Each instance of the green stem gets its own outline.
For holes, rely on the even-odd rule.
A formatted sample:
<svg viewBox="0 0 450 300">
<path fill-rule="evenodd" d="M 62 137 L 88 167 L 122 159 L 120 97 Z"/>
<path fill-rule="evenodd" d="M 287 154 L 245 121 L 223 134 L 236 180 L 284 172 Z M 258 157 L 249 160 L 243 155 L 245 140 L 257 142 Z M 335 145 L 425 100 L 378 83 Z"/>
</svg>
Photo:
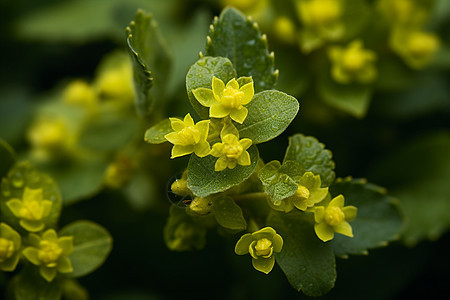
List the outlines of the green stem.
<svg viewBox="0 0 450 300">
<path fill-rule="evenodd" d="M 243 201 L 258 200 L 263 200 L 265 201 L 267 197 L 267 194 L 263 192 L 254 192 L 256 193 L 252 193 L 237 195 L 232 195 L 231 197 L 237 202 Z"/>
</svg>

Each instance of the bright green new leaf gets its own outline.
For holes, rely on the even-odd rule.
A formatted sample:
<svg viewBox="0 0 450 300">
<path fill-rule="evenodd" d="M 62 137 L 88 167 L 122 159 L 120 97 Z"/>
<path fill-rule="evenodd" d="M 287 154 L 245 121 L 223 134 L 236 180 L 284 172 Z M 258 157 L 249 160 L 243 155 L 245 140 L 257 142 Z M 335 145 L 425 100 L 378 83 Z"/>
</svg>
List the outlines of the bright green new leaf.
<svg viewBox="0 0 450 300">
<path fill-rule="evenodd" d="M 174 131 L 171 125 L 171 121 L 167 118 L 158 123 L 150 128 L 146 130 L 144 139 L 147 143 L 154 144 L 158 144 L 168 141 L 165 137 L 165 135 Z"/>
<path fill-rule="evenodd" d="M 279 253 L 275 254 L 276 261 L 283 271 L 291 285 L 299 291 L 301 290 L 305 295 L 318 297 L 325 294 L 333 287 L 336 279 L 335 258 L 332 247 L 329 243 L 325 243 L 318 239 L 314 232 L 313 223 L 309 216 L 302 212 L 293 211 L 287 214 L 282 212 L 271 211 L 267 221 L 268 225 L 274 227 L 284 240 L 283 250 Z"/>
<path fill-rule="evenodd" d="M 135 99 L 138 112 L 142 115 L 146 117 L 150 115 L 154 106 L 165 97 L 171 63 L 171 57 L 157 24 L 153 19 L 151 14 L 147 14 L 143 11 L 139 10 L 130 25 L 126 30 L 128 49 L 132 59 L 135 88 Z"/>
<path fill-rule="evenodd" d="M 247 18 L 237 10 L 233 8 L 225 8 L 218 19 L 217 16 L 214 20 L 207 39 L 206 51 L 206 55 L 215 57 L 220 56 L 229 58 L 236 69 L 238 77 L 247 76 L 252 76 L 255 83 L 255 92 L 272 89 L 277 80 L 278 72 L 274 70 L 274 55 L 268 51 L 267 39 L 265 35 L 261 35 L 258 25 L 249 18 Z"/>
<path fill-rule="evenodd" d="M 212 210 L 217 221 L 222 227 L 233 230 L 244 230 L 247 228 L 247 224 L 243 215 L 241 208 L 234 201 L 231 197 L 223 196 L 213 200 Z"/>
<path fill-rule="evenodd" d="M 95 223 L 87 221 L 77 221 L 66 226 L 59 232 L 59 236 L 73 236 L 73 252 L 67 256 L 70 259 L 74 272 L 67 274 L 72 277 L 79 277 L 90 273 L 102 265 L 108 256 L 112 248 L 112 237 L 106 229 Z"/>
<path fill-rule="evenodd" d="M 256 146 L 251 146 L 248 150 L 251 160 L 251 166 L 244 166 L 238 165 L 232 169 L 226 169 L 222 171 L 215 171 L 215 165 L 217 158 L 210 156 L 202 158 L 195 155 L 192 155 L 189 162 L 187 171 L 188 173 L 188 186 L 196 196 L 205 197 L 211 194 L 222 192 L 241 183 L 252 175 L 256 168 L 259 158 L 259 153 Z"/>
<path fill-rule="evenodd" d="M 304 169 L 297 162 L 293 161 L 286 161 L 283 165 L 278 161 L 271 161 L 264 166 L 258 173 L 258 175 L 263 184 L 265 188 L 265 192 L 270 196 L 273 202 L 278 202 L 288 197 L 293 195 L 297 191 L 298 185 L 295 179 L 299 179 L 304 172 Z"/>
<path fill-rule="evenodd" d="M 209 108 L 201 105 L 192 93 L 192 91 L 198 88 L 203 88 L 212 89 L 213 76 L 226 83 L 230 80 L 237 77 L 233 65 L 229 59 L 222 57 L 212 57 L 206 56 L 201 58 L 191 66 L 186 76 L 186 88 L 190 102 L 193 107 L 202 119 L 209 119 Z"/>
<path fill-rule="evenodd" d="M 372 178 L 390 188 L 390 193 L 399 200 L 399 208 L 405 220 L 405 225 L 402 231 L 402 240 L 409 245 L 413 245 L 425 238 L 436 239 L 450 228 L 450 202 L 449 198 L 450 192 L 450 146 L 450 131 L 443 131 L 418 137 L 410 141 L 379 162 L 376 167 L 371 173 Z"/>
<path fill-rule="evenodd" d="M 12 287 L 14 295 L 14 299 L 19 300 L 34 300 L 38 299 L 53 300 L 57 300 L 61 299 L 61 286 L 59 280 L 54 280 L 51 282 L 47 282 L 39 273 L 39 268 L 29 265 L 25 266 L 21 273 L 13 278 L 10 283 Z"/>
<path fill-rule="evenodd" d="M 60 215 L 62 203 L 60 191 L 54 180 L 46 174 L 38 173 L 34 167 L 28 162 L 17 163 L 9 172 L 8 176 L 2 179 L 0 196 L 1 218 L 21 234 L 24 230 L 34 232 L 42 230 L 45 227 L 52 227 L 56 225 Z"/>
<path fill-rule="evenodd" d="M 353 231 L 353 239 L 342 235 L 336 235 L 331 242 L 336 255 L 345 257 L 349 254 L 366 254 L 368 249 L 384 246 L 389 242 L 397 238 L 402 225 L 402 221 L 396 203 L 396 199 L 386 194 L 386 190 L 378 186 L 368 183 L 362 179 L 346 179 L 338 181 L 330 187 L 330 194 L 335 195 L 343 194 L 345 198 L 345 205 L 352 205 L 358 208 L 356 218 L 350 223 Z"/>
<path fill-rule="evenodd" d="M 243 124 L 236 124 L 241 138 L 250 138 L 254 144 L 266 142 L 280 135 L 289 125 L 293 120 L 297 114 L 299 109 L 299 103 L 295 98 L 279 91 L 275 90 L 267 90 L 259 93 L 255 95 L 250 103 L 246 106 L 249 112 Z"/>
<path fill-rule="evenodd" d="M 0 139 L 0 158 L 1 156 L 0 165 L 0 179 L 6 176 L 9 170 L 13 165 L 15 161 L 16 157 L 16 155 L 14 151 L 9 144 L 7 144 L 4 140 Z"/>
<path fill-rule="evenodd" d="M 289 138 L 289 144 L 284 158 L 284 162 L 291 160 L 299 163 L 308 171 L 310 171 L 316 175 L 320 175 L 322 182 L 322 186 L 329 186 L 334 181 L 335 175 L 334 171 L 335 165 L 334 161 L 332 159 L 332 152 L 323 148 L 325 148 L 324 144 L 320 143 L 316 138 L 299 134 L 297 134 Z"/>
</svg>

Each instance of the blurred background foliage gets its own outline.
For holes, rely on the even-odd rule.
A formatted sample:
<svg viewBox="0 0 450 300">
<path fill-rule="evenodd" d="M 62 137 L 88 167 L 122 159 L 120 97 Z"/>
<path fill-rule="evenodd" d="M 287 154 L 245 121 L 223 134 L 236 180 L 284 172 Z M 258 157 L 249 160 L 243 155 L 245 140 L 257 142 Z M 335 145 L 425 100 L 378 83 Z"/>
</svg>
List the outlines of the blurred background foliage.
<svg viewBox="0 0 450 300">
<path fill-rule="evenodd" d="M 5 1 L 0 3 L 2 45 L 0 49 L 0 136 L 16 150 L 20 160 L 31 160 L 40 170 L 53 176 L 60 186 L 66 207 L 60 226 L 82 218 L 97 222 L 107 228 L 114 238 L 114 249 L 104 266 L 94 273 L 81 279 L 80 283 L 89 290 L 92 299 L 116 299 L 219 298 L 230 299 L 301 297 L 288 284 L 278 267 L 268 276 L 254 271 L 244 260 L 233 253 L 234 241 L 208 232 L 206 247 L 202 251 L 180 253 L 168 251 L 162 235 L 170 204 L 166 191 L 172 177 L 179 176 L 187 160 L 169 161 L 168 145 L 149 146 L 143 142 L 144 130 L 168 115 L 180 115 L 189 110 L 184 80 L 187 72 L 205 46 L 209 24 L 225 5 L 233 5 L 255 19 L 266 34 L 280 74 L 277 88 L 295 96 L 301 103 L 300 113 L 278 143 L 261 144 L 260 151 L 265 160 L 282 159 L 290 135 L 300 132 L 315 136 L 333 152 L 337 176 L 367 177 L 369 181 L 386 187 L 399 201 L 406 223 L 400 241 L 386 248 L 372 251 L 369 256 L 355 256 L 337 263 L 339 277 L 334 288 L 325 298 L 349 298 L 380 299 L 417 296 L 438 297 L 448 290 L 450 240 L 450 75 L 450 2 L 446 0 L 400 0 L 392 1 L 356 0 L 324 1 L 322 6 L 307 0 L 262 1 L 168 0 L 79 0 Z M 125 29 L 139 8 L 152 13 L 172 65 L 166 74 L 168 88 L 156 111 L 147 119 L 139 118 L 134 110 L 130 63 L 125 50 Z M 373 52 L 376 58 L 362 61 L 375 65 L 377 75 L 367 80 L 344 83 L 333 72 L 332 47 L 341 55 L 353 40 L 361 40 L 363 49 Z M 9 274 L 0 274 L 0 285 L 2 292 Z M 346 65 L 339 58 L 345 74 Z"/>
</svg>

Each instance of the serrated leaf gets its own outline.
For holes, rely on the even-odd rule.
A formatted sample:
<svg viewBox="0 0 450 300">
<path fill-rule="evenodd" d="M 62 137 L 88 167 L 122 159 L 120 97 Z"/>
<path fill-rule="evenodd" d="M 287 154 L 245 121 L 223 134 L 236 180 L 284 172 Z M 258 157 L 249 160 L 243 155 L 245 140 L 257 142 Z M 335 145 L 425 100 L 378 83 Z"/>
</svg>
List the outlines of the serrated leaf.
<svg viewBox="0 0 450 300">
<path fill-rule="evenodd" d="M 174 131 L 171 126 L 171 123 L 169 119 L 164 119 L 164 120 L 158 123 L 150 128 L 146 130 L 144 139 L 147 143 L 154 144 L 159 144 L 167 141 L 165 137 L 163 137 L 169 133 Z"/>
<path fill-rule="evenodd" d="M 352 226 L 354 238 L 350 238 L 339 234 L 335 236 L 331 243 L 337 256 L 346 256 L 349 254 L 366 254 L 368 249 L 384 246 L 389 242 L 397 238 L 402 225 L 402 221 L 396 204 L 397 200 L 386 194 L 386 190 L 378 186 L 368 183 L 364 180 L 360 179 L 339 180 L 330 187 L 330 192 L 334 197 L 340 194 L 344 195 L 345 201 L 345 206 L 352 205 L 358 208 L 357 217 L 349 223 Z"/>
<path fill-rule="evenodd" d="M 297 114 L 299 109 L 299 103 L 295 98 L 279 91 L 273 90 L 267 90 L 259 93 L 255 95 L 250 103 L 246 106 L 249 112 L 243 124 L 236 124 L 241 138 L 248 138 L 252 139 L 253 144 L 257 144 L 269 141 L 282 133 L 289 125 L 293 120 Z"/>
<path fill-rule="evenodd" d="M 321 98 L 328 104 L 352 115 L 358 118 L 363 118 L 367 113 L 372 95 L 373 88 L 369 85 L 353 84 L 340 84 L 334 81 L 331 77 L 327 68 L 321 71 L 324 72 L 319 78 L 318 83 L 317 90 Z"/>
<path fill-rule="evenodd" d="M 247 18 L 237 10 L 233 8 L 225 8 L 222 12 L 219 18 L 215 18 L 209 33 L 209 37 L 206 47 L 206 55 L 211 56 L 220 56 L 229 58 L 236 69 L 238 77 L 247 76 L 252 76 L 255 84 L 255 92 L 272 89 L 277 80 L 278 74 L 274 69 L 274 55 L 269 53 L 266 36 L 261 34 L 258 25 L 250 19 Z"/>
<path fill-rule="evenodd" d="M 399 199 L 399 207 L 405 219 L 405 225 L 403 229 L 401 238 L 408 244 L 413 245 L 425 238 L 435 239 L 450 228 L 450 177 L 450 131 L 443 131 L 420 136 L 408 142 L 385 158 L 377 162 L 377 166 L 371 171 L 371 177 L 390 188 L 390 193 Z"/>
<path fill-rule="evenodd" d="M 223 196 L 213 200 L 212 210 L 217 221 L 222 227 L 233 230 L 244 230 L 248 227 L 244 217 L 241 209 L 239 205 L 237 205 L 231 197 Z"/>
<path fill-rule="evenodd" d="M 282 237 L 284 242 L 283 247 L 281 252 L 275 254 L 276 261 L 283 271 L 292 286 L 299 291 L 301 290 L 305 295 L 318 297 L 325 294 L 333 287 L 336 279 L 335 258 L 332 247 L 329 243 L 325 243 L 318 239 L 314 232 L 313 226 L 313 222 L 306 213 L 294 211 L 289 214 L 272 211 L 268 217 L 267 223 L 274 228 Z"/>
<path fill-rule="evenodd" d="M 43 200 L 47 200 L 52 202 L 51 210 L 48 216 L 42 219 L 42 220 L 47 228 L 56 226 L 61 212 L 62 203 L 61 194 L 57 184 L 51 177 L 46 174 L 40 173 L 28 162 L 22 162 L 17 164 L 10 169 L 8 176 L 3 178 L 1 182 L 0 204 L 1 218 L 5 221 L 20 233 L 26 232 L 20 224 L 20 219 L 15 216 L 6 204 L 10 199 L 18 199 L 22 201 L 25 188 L 34 189 L 42 189 Z"/>
<path fill-rule="evenodd" d="M 143 116 L 148 117 L 157 103 L 157 101 L 161 101 L 165 96 L 168 77 L 171 65 L 171 58 L 168 49 L 156 23 L 153 19 L 151 14 L 147 14 L 139 9 L 130 25 L 126 30 L 128 49 L 132 59 L 135 88 L 135 101 L 138 112 Z"/>
<path fill-rule="evenodd" d="M 188 186 L 195 195 L 201 197 L 205 197 L 211 194 L 225 191 L 232 187 L 241 183 L 251 176 L 255 170 L 257 166 L 259 158 L 259 153 L 257 147 L 253 145 L 248 150 L 251 160 L 251 166 L 244 166 L 238 165 L 233 169 L 227 169 L 217 172 L 213 169 L 218 158 L 212 156 L 208 156 L 201 158 L 195 155 L 192 155 L 189 161 L 187 172 L 188 172 Z"/>
<path fill-rule="evenodd" d="M 332 152 L 324 148 L 324 144 L 320 143 L 316 138 L 299 134 L 297 134 L 289 138 L 289 142 L 284 159 L 284 162 L 291 160 L 300 163 L 306 170 L 311 172 L 316 175 L 320 175 L 323 187 L 328 186 L 334 181 L 335 175 L 334 171 L 335 165 L 334 161 L 332 159 Z"/>
<path fill-rule="evenodd" d="M 225 84 L 230 80 L 236 77 L 236 72 L 231 62 L 228 58 L 220 57 L 213 57 L 207 56 L 201 58 L 191 66 L 186 76 L 186 88 L 190 102 L 193 107 L 200 117 L 204 119 L 209 119 L 209 109 L 201 105 L 191 91 L 198 88 L 205 88 L 212 89 L 212 81 L 214 76 L 223 81 Z"/>
<path fill-rule="evenodd" d="M 72 277 L 80 277 L 92 272 L 104 263 L 112 248 L 112 237 L 106 229 L 95 223 L 88 221 L 77 221 L 66 226 L 59 232 L 59 236 L 73 236 L 73 242 L 74 248 L 72 253 L 67 256 L 70 260 L 73 268 L 73 272 L 67 274 Z"/>
<path fill-rule="evenodd" d="M 295 179 L 299 177 L 304 173 L 304 169 L 297 163 L 293 161 L 288 161 L 282 166 L 280 162 L 276 161 L 271 161 L 264 166 L 258 173 L 260 179 L 264 186 L 265 191 L 271 198 L 271 200 L 275 202 L 280 201 L 292 195 L 297 191 L 298 185 Z"/>
<path fill-rule="evenodd" d="M 9 170 L 13 165 L 16 159 L 16 155 L 14 151 L 9 144 L 4 141 L 4 140 L 0 139 L 0 158 L 1 156 L 0 163 L 0 179 L 6 176 Z"/>
</svg>

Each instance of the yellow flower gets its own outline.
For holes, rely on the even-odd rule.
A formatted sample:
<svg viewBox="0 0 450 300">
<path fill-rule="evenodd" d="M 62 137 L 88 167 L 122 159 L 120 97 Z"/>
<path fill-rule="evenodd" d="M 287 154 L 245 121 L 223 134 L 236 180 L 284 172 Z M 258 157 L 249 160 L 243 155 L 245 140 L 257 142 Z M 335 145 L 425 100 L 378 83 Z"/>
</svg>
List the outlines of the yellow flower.
<svg viewBox="0 0 450 300">
<path fill-rule="evenodd" d="M 331 200 L 326 207 L 324 206 L 318 206 L 314 208 L 314 215 L 316 224 L 314 226 L 315 231 L 320 240 L 325 242 L 334 238 L 334 233 L 336 232 L 353 238 L 352 228 L 348 222 L 355 218 L 357 213 L 357 208 L 353 206 L 348 206 L 344 207 L 344 197 L 340 195 Z"/>
<path fill-rule="evenodd" d="M 317 27 L 326 26 L 331 24 L 339 20 L 342 14 L 342 5 L 339 0 L 301 0 L 296 2 L 298 3 L 297 7 L 300 18 L 304 25 L 310 27 Z"/>
<path fill-rule="evenodd" d="M 25 229 L 31 232 L 36 232 L 41 230 L 44 228 L 45 224 L 43 220 L 45 218 L 49 215 L 52 207 L 52 202 L 48 200 L 43 200 L 43 192 L 42 188 L 38 189 L 33 189 L 25 187 L 23 195 L 21 200 L 14 198 L 5 203 L 15 216 L 20 219 L 19 224 Z"/>
<path fill-rule="evenodd" d="M 222 142 L 219 142 L 213 145 L 210 154 L 215 157 L 219 158 L 215 164 L 215 171 L 221 171 L 227 168 L 231 169 L 235 168 L 237 164 L 244 166 L 249 166 L 251 162 L 250 156 L 247 150 L 252 144 L 252 140 L 247 138 L 239 140 L 239 134 L 237 129 L 230 122 L 226 123 L 221 132 L 221 138 Z"/>
<path fill-rule="evenodd" d="M 209 128 L 209 120 L 201 121 L 195 124 L 190 114 L 187 114 L 183 121 L 177 118 L 170 118 L 172 128 L 175 132 L 170 133 L 164 136 L 168 141 L 174 145 L 171 158 L 174 158 L 190 154 L 194 152 L 197 156 L 202 157 L 209 155 L 210 148 L 209 144 L 206 139 L 207 139 Z"/>
<path fill-rule="evenodd" d="M 352 42 L 345 48 L 337 46 L 331 47 L 329 51 L 329 55 L 332 65 L 331 73 L 333 78 L 339 83 L 346 84 L 353 82 L 368 83 L 374 80 L 377 74 L 376 68 L 373 63 L 376 59 L 376 53 L 370 50 L 363 49 L 363 44 L 361 40 L 357 40 Z"/>
<path fill-rule="evenodd" d="M 114 68 L 107 69 L 102 72 L 96 80 L 95 87 L 99 96 L 111 99 L 119 99 L 123 103 L 129 103 L 123 100 L 128 100 L 131 102 L 134 98 L 134 91 L 132 77 L 132 69 L 131 65 L 127 62 L 122 62 Z"/>
<path fill-rule="evenodd" d="M 64 92 L 64 101 L 70 104 L 87 106 L 85 107 L 89 108 L 94 108 L 97 104 L 97 98 L 94 90 L 88 83 L 83 80 L 75 80 L 71 82 L 66 88 Z"/>
<path fill-rule="evenodd" d="M 236 244 L 235 249 L 235 253 L 239 255 L 244 255 L 248 253 L 252 256 L 252 261 L 253 267 L 257 270 L 267 274 L 272 270 L 275 262 L 273 255 L 274 252 L 279 252 L 282 250 L 283 240 L 281 236 L 271 227 L 266 227 L 261 230 L 243 235 Z"/>
<path fill-rule="evenodd" d="M 400 55 L 403 59 L 411 68 L 420 69 L 424 67 L 430 63 L 440 46 L 439 38 L 435 34 L 421 31 L 411 31 L 397 30 L 393 32 L 390 40 L 391 46 L 396 53 Z"/>
<path fill-rule="evenodd" d="M 13 271 L 16 267 L 20 257 L 21 237 L 17 232 L 5 223 L 1 223 L 0 226 L 0 270 L 5 271 Z"/>
<path fill-rule="evenodd" d="M 237 80 L 233 78 L 225 85 L 223 81 L 213 76 L 212 85 L 212 89 L 203 88 L 199 88 L 192 91 L 195 97 L 199 102 L 202 105 L 210 108 L 209 116 L 215 118 L 223 118 L 229 116 L 235 121 L 241 124 L 243 123 L 248 114 L 248 109 L 243 106 L 249 103 L 253 99 L 254 91 L 253 80 L 249 77 L 242 77 Z"/>
<path fill-rule="evenodd" d="M 35 150 L 44 152 L 46 154 L 57 154 L 67 150 L 69 146 L 69 139 L 68 137 L 69 133 L 66 122 L 61 119 L 55 118 L 41 118 L 34 122 L 28 132 L 28 139 Z"/>
<path fill-rule="evenodd" d="M 288 17 L 283 16 L 276 18 L 274 25 L 274 29 L 277 36 L 281 41 L 288 43 L 295 43 L 296 41 L 296 30 L 294 22 L 289 19 Z"/>
<path fill-rule="evenodd" d="M 40 266 L 40 273 L 43 278 L 49 282 L 53 280 L 58 272 L 63 273 L 69 273 L 73 271 L 71 262 L 67 257 L 73 250 L 73 236 L 64 236 L 58 238 L 57 233 L 52 228 L 43 233 L 41 237 L 35 234 L 30 234 L 29 238 L 31 243 L 33 246 L 28 247 L 23 250 L 23 254 L 29 261 L 35 265 Z"/>
</svg>

